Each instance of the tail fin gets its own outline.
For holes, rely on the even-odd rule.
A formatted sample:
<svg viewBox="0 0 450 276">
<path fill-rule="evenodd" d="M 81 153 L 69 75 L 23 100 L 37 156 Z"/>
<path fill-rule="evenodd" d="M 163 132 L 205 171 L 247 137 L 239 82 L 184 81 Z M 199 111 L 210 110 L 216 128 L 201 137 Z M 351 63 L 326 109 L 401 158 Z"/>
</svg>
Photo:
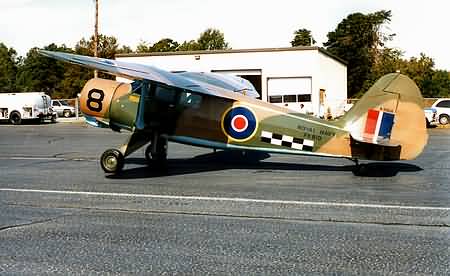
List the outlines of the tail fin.
<svg viewBox="0 0 450 276">
<path fill-rule="evenodd" d="M 397 73 L 393 73 L 384 76 L 377 81 L 364 95 L 337 123 L 349 132 L 353 141 L 352 148 L 352 155 L 356 154 L 358 158 L 376 159 L 381 160 L 393 159 L 410 160 L 416 158 L 423 150 L 427 142 L 428 138 L 423 107 L 423 99 L 419 89 L 411 79 L 404 75 Z M 383 153 L 386 147 L 396 148 L 397 156 L 382 156 L 377 158 L 373 151 L 382 149 Z M 371 147 L 366 145 L 377 145 Z"/>
</svg>

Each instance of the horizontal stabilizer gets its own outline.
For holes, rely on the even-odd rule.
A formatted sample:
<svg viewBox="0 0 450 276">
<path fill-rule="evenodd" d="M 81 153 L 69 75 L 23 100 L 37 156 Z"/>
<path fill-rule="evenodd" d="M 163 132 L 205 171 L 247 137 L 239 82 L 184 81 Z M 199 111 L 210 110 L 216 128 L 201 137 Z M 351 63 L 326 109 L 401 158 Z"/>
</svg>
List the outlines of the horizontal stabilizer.
<svg viewBox="0 0 450 276">
<path fill-rule="evenodd" d="M 382 139 L 374 140 L 373 138 L 365 137 L 357 137 L 351 136 L 352 139 L 358 142 L 370 144 L 374 144 L 389 147 L 397 147 L 401 145 L 398 143 L 396 143 L 388 139 Z"/>
</svg>

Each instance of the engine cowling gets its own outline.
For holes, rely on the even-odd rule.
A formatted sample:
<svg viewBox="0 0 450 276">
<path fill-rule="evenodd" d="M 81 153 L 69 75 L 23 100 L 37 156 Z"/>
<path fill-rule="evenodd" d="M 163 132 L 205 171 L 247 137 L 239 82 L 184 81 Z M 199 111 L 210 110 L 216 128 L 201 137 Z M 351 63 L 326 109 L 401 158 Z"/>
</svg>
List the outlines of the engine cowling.
<svg viewBox="0 0 450 276">
<path fill-rule="evenodd" d="M 131 84 L 104 79 L 95 78 L 88 81 L 85 85 L 80 95 L 80 110 L 87 118 L 89 117 L 94 118 L 101 123 L 109 125 L 112 128 L 117 127 L 131 129 L 133 126 L 136 118 L 137 108 L 139 100 L 139 95 L 135 94 L 132 94 L 132 88 Z"/>
</svg>

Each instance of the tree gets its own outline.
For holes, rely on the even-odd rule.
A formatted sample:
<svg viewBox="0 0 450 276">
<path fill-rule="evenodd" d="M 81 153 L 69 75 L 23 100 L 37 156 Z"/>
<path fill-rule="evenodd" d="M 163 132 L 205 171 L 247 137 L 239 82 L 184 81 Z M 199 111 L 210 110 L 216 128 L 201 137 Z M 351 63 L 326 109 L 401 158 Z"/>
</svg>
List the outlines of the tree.
<svg viewBox="0 0 450 276">
<path fill-rule="evenodd" d="M 184 41 L 177 49 L 177 51 L 195 51 L 200 50 L 200 47 L 196 40 L 191 40 L 189 41 Z"/>
<path fill-rule="evenodd" d="M 403 52 L 397 49 L 385 48 L 379 51 L 377 58 L 370 69 L 370 72 L 367 78 L 365 79 L 361 90 L 352 96 L 357 98 L 363 95 L 378 79 L 387 74 L 399 71 L 403 71 L 407 66 L 407 61 L 402 58 Z"/>
<path fill-rule="evenodd" d="M 216 50 L 229 49 L 228 44 L 225 40 L 224 35 L 223 33 L 216 29 L 210 28 L 209 28 L 199 35 L 201 36 L 196 40 L 200 50 Z"/>
<path fill-rule="evenodd" d="M 61 87 L 61 83 L 64 77 L 65 69 L 66 65 L 62 62 L 42 56 L 38 51 L 39 49 L 35 47 L 29 50 L 26 56 L 23 60 L 17 74 L 17 86 L 20 91 L 40 91 L 45 92 L 51 96 L 53 96 Z M 54 51 L 71 52 L 71 50 L 64 45 L 58 46 L 53 43 L 43 48 L 46 50 Z"/>
<path fill-rule="evenodd" d="M 419 58 L 413 57 L 408 61 L 405 61 L 403 66 L 400 70 L 402 73 L 408 75 L 418 86 L 425 97 L 430 97 L 433 95 L 433 91 L 430 90 L 433 76 L 434 72 L 434 62 L 432 58 L 426 56 L 425 54 L 421 53 Z"/>
<path fill-rule="evenodd" d="M 294 38 L 291 42 L 292 47 L 299 46 L 310 46 L 316 43 L 316 42 L 312 36 L 311 31 L 303 28 L 301 29 L 299 29 L 294 32 Z"/>
<path fill-rule="evenodd" d="M 424 85 L 425 86 L 424 91 L 425 89 L 424 96 L 427 97 L 450 97 L 450 72 L 443 70 L 438 70 L 433 72 L 431 79 L 427 81 Z"/>
<path fill-rule="evenodd" d="M 121 46 L 123 47 L 117 49 L 116 54 L 126 54 L 131 53 L 133 52 L 132 48 L 126 45 Z"/>
<path fill-rule="evenodd" d="M 383 25 L 391 21 L 391 11 L 382 10 L 374 13 L 367 14 L 357 13 L 351 14 L 340 22 L 335 30 L 327 34 L 328 40 L 324 45 L 330 52 L 347 61 L 348 65 L 347 69 L 348 73 L 348 96 L 352 97 L 362 91 L 364 87 L 365 80 L 369 79 L 372 66 L 376 63 L 380 53 L 380 49 L 382 49 L 387 41 L 392 40 L 394 34 L 386 34 L 381 31 Z"/>
<path fill-rule="evenodd" d="M 75 97 L 82 89 L 87 81 L 93 77 L 93 70 L 78 66 L 77 65 L 67 64 L 64 74 L 64 78 L 61 83 L 61 90 L 57 97 L 68 98 Z M 119 48 L 116 37 L 108 36 L 101 34 L 98 37 L 98 57 L 112 59 L 114 59 L 117 52 L 118 52 Z M 94 56 L 94 36 L 91 36 L 89 40 L 82 38 L 76 45 L 74 51 L 77 54 L 90 56 Z M 108 79 L 116 79 L 112 75 L 99 72 L 98 77 Z"/>
<path fill-rule="evenodd" d="M 169 38 L 166 38 L 162 39 L 153 45 L 150 50 L 153 52 L 169 52 L 176 51 L 179 46 L 179 43 Z"/>
<path fill-rule="evenodd" d="M 149 42 L 141 40 L 137 46 L 136 51 L 138 53 L 146 53 L 151 52 L 151 47 Z"/>
<path fill-rule="evenodd" d="M 196 40 L 185 41 L 181 44 L 174 40 L 169 38 L 164 38 L 152 45 L 146 41 L 142 41 L 137 45 L 136 52 L 138 53 L 161 52 L 185 51 L 214 50 L 229 49 L 228 43 L 225 41 L 224 34 L 218 30 L 213 28 L 209 28 L 201 33 L 198 39 Z"/>
<path fill-rule="evenodd" d="M 112 59 L 114 59 L 116 53 L 119 47 L 116 38 L 112 36 L 108 36 L 100 34 L 98 38 L 98 57 Z M 92 37 L 88 40 L 83 38 L 77 43 L 75 47 L 75 51 L 77 54 L 81 54 L 85 55 L 94 56 L 94 36 L 90 36 Z"/>
<path fill-rule="evenodd" d="M 0 92 L 11 92 L 15 91 L 16 87 L 16 83 L 15 81 L 18 68 L 17 52 L 13 48 L 9 48 L 4 44 L 0 42 Z"/>
<path fill-rule="evenodd" d="M 419 58 L 413 57 L 408 60 L 402 57 L 403 54 L 400 50 L 385 48 L 380 51 L 377 61 L 373 66 L 371 71 L 370 78 L 366 80 L 364 87 L 367 89 L 379 78 L 386 74 L 398 71 L 410 77 L 417 85 L 421 91 L 424 97 L 446 97 L 450 89 L 450 76 L 447 71 L 439 70 L 434 70 L 434 63 L 433 59 L 421 53 Z M 355 96 L 359 96 L 362 94 L 360 93 Z"/>
</svg>

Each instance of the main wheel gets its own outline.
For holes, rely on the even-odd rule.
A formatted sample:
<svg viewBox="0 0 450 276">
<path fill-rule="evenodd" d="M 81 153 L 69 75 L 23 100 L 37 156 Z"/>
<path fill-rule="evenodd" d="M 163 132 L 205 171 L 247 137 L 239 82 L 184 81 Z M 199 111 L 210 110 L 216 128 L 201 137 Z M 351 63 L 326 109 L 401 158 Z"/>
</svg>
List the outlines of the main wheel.
<svg viewBox="0 0 450 276">
<path fill-rule="evenodd" d="M 10 115 L 9 120 L 12 124 L 16 125 L 20 125 L 21 123 L 21 116 L 19 112 L 15 111 L 13 111 Z"/>
<path fill-rule="evenodd" d="M 443 114 L 443 116 L 442 114 L 439 118 L 439 123 L 443 125 L 445 125 L 449 123 L 450 119 L 448 115 Z"/>
<path fill-rule="evenodd" d="M 63 111 L 63 115 L 65 118 L 69 118 L 71 115 L 71 114 L 70 110 L 65 110 Z"/>
<path fill-rule="evenodd" d="M 148 145 L 145 151 L 145 155 L 146 161 L 150 164 L 160 161 L 166 161 L 167 159 L 167 152 L 165 148 L 159 149 L 160 150 L 156 153 L 152 153 L 152 144 Z"/>
<path fill-rule="evenodd" d="M 167 151 L 166 144 L 164 143 L 159 143 L 161 144 L 157 147 L 157 151 L 156 153 L 152 153 L 152 144 L 148 145 L 145 151 L 145 156 L 148 166 L 152 167 L 158 171 L 163 172 L 167 170 Z"/>
<path fill-rule="evenodd" d="M 107 149 L 102 155 L 100 161 L 101 166 L 105 173 L 116 173 L 122 170 L 124 165 L 124 157 L 122 153 L 119 150 L 115 149 Z"/>
</svg>

